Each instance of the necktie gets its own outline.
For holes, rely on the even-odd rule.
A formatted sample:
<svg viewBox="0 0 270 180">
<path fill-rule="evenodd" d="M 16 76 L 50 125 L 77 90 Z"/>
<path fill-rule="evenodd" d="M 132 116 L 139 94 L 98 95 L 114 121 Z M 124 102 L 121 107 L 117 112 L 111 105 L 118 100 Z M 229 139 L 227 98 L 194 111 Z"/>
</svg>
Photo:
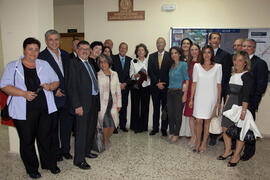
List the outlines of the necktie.
<svg viewBox="0 0 270 180">
<path fill-rule="evenodd" d="M 159 69 L 161 69 L 162 59 L 162 53 L 159 53 L 158 60 Z"/>
<path fill-rule="evenodd" d="M 125 59 L 122 57 L 121 56 L 121 61 L 122 69 L 124 69 L 125 60 L 124 62 Z"/>
<path fill-rule="evenodd" d="M 94 74 L 92 69 L 87 61 L 84 61 L 84 65 L 85 64 L 87 68 L 91 79 L 94 85 L 94 89 L 97 93 L 98 91 L 98 83 L 96 78 Z"/>
</svg>

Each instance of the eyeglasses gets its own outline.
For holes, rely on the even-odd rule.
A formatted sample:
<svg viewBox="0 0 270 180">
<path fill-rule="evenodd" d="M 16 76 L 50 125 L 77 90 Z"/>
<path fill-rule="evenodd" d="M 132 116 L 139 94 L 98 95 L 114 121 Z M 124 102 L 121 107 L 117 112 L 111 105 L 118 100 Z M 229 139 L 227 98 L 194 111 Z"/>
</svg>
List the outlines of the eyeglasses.
<svg viewBox="0 0 270 180">
<path fill-rule="evenodd" d="M 87 51 L 91 51 L 90 50 L 89 48 L 79 48 L 79 50 Z"/>
</svg>

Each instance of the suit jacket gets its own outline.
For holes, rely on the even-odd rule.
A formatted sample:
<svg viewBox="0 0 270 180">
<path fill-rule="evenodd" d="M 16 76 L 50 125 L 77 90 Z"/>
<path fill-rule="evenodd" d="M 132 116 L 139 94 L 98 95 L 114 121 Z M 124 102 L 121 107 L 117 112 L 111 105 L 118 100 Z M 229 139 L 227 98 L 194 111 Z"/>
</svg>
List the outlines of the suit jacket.
<svg viewBox="0 0 270 180">
<path fill-rule="evenodd" d="M 164 54 L 161 66 L 161 69 L 159 69 L 158 62 L 158 52 L 157 52 L 150 54 L 148 64 L 148 73 L 150 77 L 151 81 L 151 85 L 155 87 L 158 82 L 166 82 L 165 87 L 168 87 L 169 83 L 169 70 L 171 66 L 169 54 L 166 50 L 164 53 Z"/>
<path fill-rule="evenodd" d="M 73 59 L 70 62 L 69 70 L 68 83 L 68 94 L 70 102 L 71 112 L 71 113 L 75 114 L 75 109 L 82 106 L 83 110 L 85 113 L 90 112 L 92 101 L 92 81 L 86 68 L 81 60 L 78 57 Z M 97 74 L 93 66 L 90 64 L 95 74 L 96 76 Z M 99 110 L 99 104 L 97 104 Z"/>
<path fill-rule="evenodd" d="M 66 83 L 66 78 L 68 75 L 69 63 L 70 59 L 70 55 L 65 51 L 60 49 L 61 53 L 62 63 L 63 67 L 64 77 L 58 65 L 55 61 L 53 57 L 47 48 L 46 48 L 41 52 L 40 53 L 38 58 L 44 60 L 48 62 L 52 68 L 56 73 L 59 79 L 60 83 L 59 88 L 62 90 L 64 90 L 64 94 L 66 94 L 67 87 Z M 63 107 L 66 104 L 67 98 L 66 96 L 60 97 L 56 97 L 55 94 L 57 90 L 56 91 L 55 89 L 54 94 L 55 101 L 57 108 Z"/>
<path fill-rule="evenodd" d="M 221 64 L 222 66 L 222 90 L 224 94 L 228 88 L 229 83 L 231 75 L 231 70 L 233 65 L 232 58 L 231 54 L 225 51 L 220 48 L 218 48 L 217 52 L 214 58 L 215 62 Z"/>
<path fill-rule="evenodd" d="M 70 55 L 70 59 L 76 58 L 75 54 L 73 52 L 68 55 Z"/>
<path fill-rule="evenodd" d="M 125 60 L 124 69 L 122 67 L 121 61 L 119 55 L 119 54 L 113 56 L 113 64 L 112 69 L 117 72 L 119 79 L 120 83 L 128 83 L 130 80 L 129 72 L 130 70 L 130 62 L 132 59 L 131 57 L 127 56 L 125 56 Z"/>
<path fill-rule="evenodd" d="M 253 92 L 250 98 L 250 102 L 257 110 L 262 97 L 262 96 L 265 92 L 267 87 L 268 81 L 268 67 L 266 62 L 258 57 L 259 56 L 254 55 L 251 59 L 251 72 L 253 73 L 254 79 L 254 85 Z"/>
<path fill-rule="evenodd" d="M 95 71 L 98 72 L 100 71 L 99 65 L 98 64 L 97 59 L 94 59 L 89 57 L 88 60 L 88 61 L 92 66 L 93 68 L 94 66 Z"/>
</svg>

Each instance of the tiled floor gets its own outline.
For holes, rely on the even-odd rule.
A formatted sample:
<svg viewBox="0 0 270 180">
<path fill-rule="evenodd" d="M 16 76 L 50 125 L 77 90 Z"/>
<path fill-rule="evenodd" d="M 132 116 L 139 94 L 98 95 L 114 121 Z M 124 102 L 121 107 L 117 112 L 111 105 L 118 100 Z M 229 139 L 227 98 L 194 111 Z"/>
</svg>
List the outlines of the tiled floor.
<svg viewBox="0 0 270 180">
<path fill-rule="evenodd" d="M 54 180 L 52 179 L 63 180 L 101 180 L 110 179 L 115 180 L 127 179 L 142 180 L 157 179 L 176 180 L 185 179 L 189 180 L 198 179 L 221 179 L 219 180 L 228 179 L 270 179 L 270 139 L 264 139 L 257 143 L 257 153 L 249 162 L 240 162 L 238 166 L 234 168 L 230 168 L 226 167 L 226 161 L 219 161 L 215 158 L 223 152 L 223 145 L 220 141 L 216 147 L 208 147 L 207 151 L 201 155 L 192 152 L 189 146 L 187 138 L 181 138 L 178 144 L 170 144 L 163 138 L 157 135 L 153 137 L 148 135 L 148 133 L 136 134 L 131 132 L 127 133 L 121 133 L 117 135 L 113 135 L 112 140 L 112 148 L 101 154 L 98 158 L 93 160 L 87 159 L 87 162 L 92 166 L 92 170 L 81 170 L 73 165 L 71 160 L 65 160 L 57 164 L 63 172 L 57 175 L 53 175 L 48 171 L 39 169 L 43 179 Z M 22 162 L 19 156 L 8 154 L 8 142 L 7 127 L 0 126 L 0 180 L 9 179 L 7 180 L 20 179 L 28 179 Z M 73 147 L 71 152 L 73 155 Z"/>
</svg>

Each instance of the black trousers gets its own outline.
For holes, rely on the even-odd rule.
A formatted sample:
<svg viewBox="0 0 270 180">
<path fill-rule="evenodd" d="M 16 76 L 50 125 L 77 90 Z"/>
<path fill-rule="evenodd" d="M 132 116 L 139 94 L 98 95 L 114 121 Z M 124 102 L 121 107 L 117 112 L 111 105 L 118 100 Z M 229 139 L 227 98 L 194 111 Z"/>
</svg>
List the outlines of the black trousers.
<svg viewBox="0 0 270 180">
<path fill-rule="evenodd" d="M 59 155 L 63 153 L 69 153 L 70 149 L 70 140 L 73 123 L 73 119 L 74 119 L 69 113 L 68 109 L 64 107 L 60 107 L 62 108 L 58 108 L 58 111 L 52 114 L 52 139 L 53 143 L 56 153 L 56 155 Z M 59 127 L 60 124 L 60 129 Z M 61 147 L 60 145 L 61 143 Z"/>
<path fill-rule="evenodd" d="M 171 91 L 169 90 L 167 94 L 167 107 L 168 111 L 169 127 L 169 132 L 170 134 L 175 136 L 179 136 L 179 134 L 182 122 L 182 117 L 184 105 L 185 103 L 182 102 L 182 98 L 183 94 L 182 90 Z"/>
<path fill-rule="evenodd" d="M 132 89 L 131 92 L 131 122 L 130 129 L 134 130 L 135 131 L 147 131 L 148 129 L 149 109 L 150 95 L 150 91 L 149 86 L 145 87 L 140 87 L 140 89 Z"/>
<path fill-rule="evenodd" d="M 27 110 L 26 120 L 17 120 L 13 119 L 13 121 L 18 133 L 20 141 L 20 154 L 23 162 L 26 169 L 27 173 L 32 173 L 38 171 L 39 164 L 35 148 L 35 140 L 37 141 L 37 145 L 39 153 L 40 161 L 42 169 L 50 169 L 56 167 L 56 159 L 55 152 L 53 148 L 51 134 L 51 118 L 49 114 L 47 109 L 33 109 L 31 110 Z"/>
<path fill-rule="evenodd" d="M 76 124 L 75 129 L 76 127 L 75 134 L 75 143 L 74 164 L 77 165 L 85 161 L 85 156 L 90 153 L 92 149 L 96 130 L 97 123 L 98 109 L 98 96 L 92 96 L 91 106 L 91 110 L 90 108 L 86 114 L 86 111 L 88 110 L 84 110 L 83 116 L 80 116 L 76 115 Z"/>
<path fill-rule="evenodd" d="M 164 109 L 167 103 L 167 88 L 166 88 L 162 90 L 158 89 L 159 88 L 155 86 L 151 86 L 151 91 L 153 106 L 153 131 L 159 131 L 160 119 L 160 105 L 162 106 L 162 110 Z M 167 131 L 168 125 L 168 121 L 166 120 L 167 121 L 162 121 L 161 130 L 163 131 Z"/>
<path fill-rule="evenodd" d="M 121 91 L 122 99 L 122 107 L 119 113 L 120 128 L 124 128 L 126 127 L 127 119 L 127 111 L 128 101 L 129 89 L 126 89 Z M 117 125 L 116 126 L 117 128 Z"/>
</svg>

